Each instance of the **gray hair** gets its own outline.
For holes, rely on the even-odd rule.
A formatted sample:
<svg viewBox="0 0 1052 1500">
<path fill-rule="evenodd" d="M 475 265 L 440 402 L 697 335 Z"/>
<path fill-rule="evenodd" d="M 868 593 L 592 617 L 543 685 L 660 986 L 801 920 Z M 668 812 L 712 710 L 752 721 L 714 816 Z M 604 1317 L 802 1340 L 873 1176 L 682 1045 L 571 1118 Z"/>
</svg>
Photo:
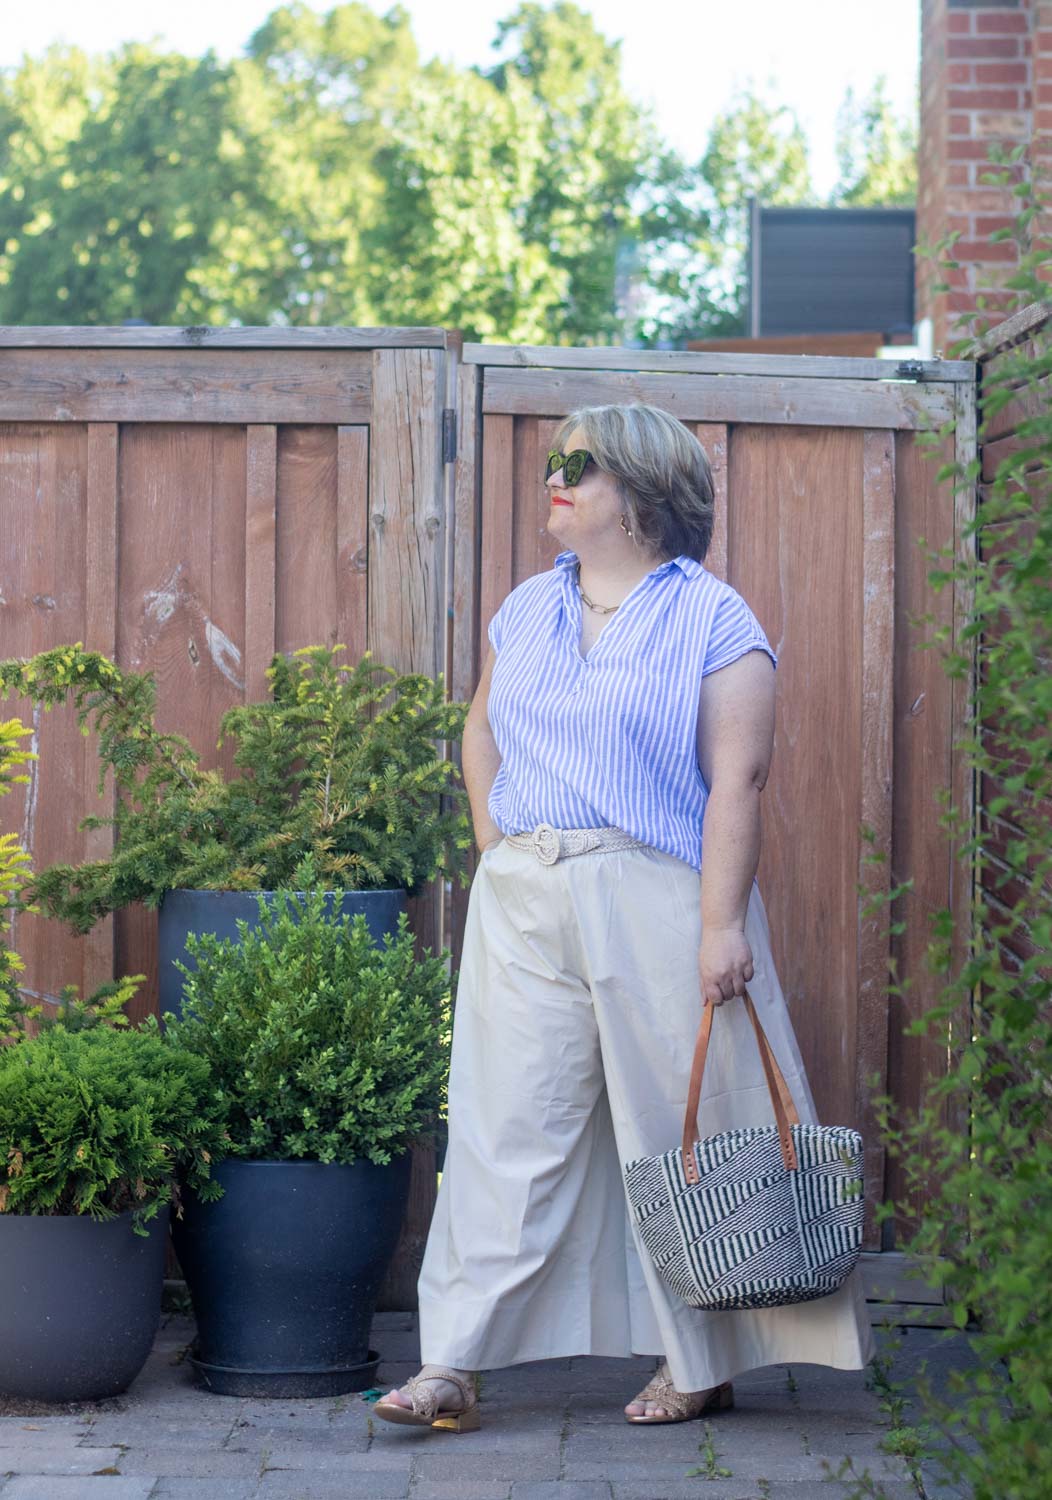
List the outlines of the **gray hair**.
<svg viewBox="0 0 1052 1500">
<path fill-rule="evenodd" d="M 714 490 L 710 462 L 700 441 L 678 420 L 660 408 L 641 403 L 584 407 L 570 414 L 559 428 L 554 441 L 559 450 L 572 430 L 579 428 L 597 465 L 617 479 L 635 541 L 667 559 L 686 554 L 703 563 L 710 546 L 714 523 Z"/>
</svg>

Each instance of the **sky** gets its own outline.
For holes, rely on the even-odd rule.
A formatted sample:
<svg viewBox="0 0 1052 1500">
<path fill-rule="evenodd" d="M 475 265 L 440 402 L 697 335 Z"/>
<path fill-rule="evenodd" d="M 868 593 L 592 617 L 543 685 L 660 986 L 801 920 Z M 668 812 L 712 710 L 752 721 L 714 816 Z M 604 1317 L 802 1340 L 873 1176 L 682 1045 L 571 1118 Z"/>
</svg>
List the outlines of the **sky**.
<svg viewBox="0 0 1052 1500">
<path fill-rule="evenodd" d="M 622 41 L 623 76 L 628 90 L 638 101 L 652 106 L 666 140 L 692 160 L 703 154 L 712 120 L 740 88 L 752 83 L 765 99 L 792 107 L 809 137 L 815 191 L 824 197 L 836 183 L 835 116 L 847 86 L 863 97 L 882 72 L 897 114 L 916 113 L 920 0 L 692 0 L 579 0 L 608 38 Z M 277 3 L 273 0 L 111 0 L 86 5 L 83 0 L 45 0 L 36 6 L 6 2 L 0 36 L 0 68 L 16 66 L 24 54 L 37 55 L 52 42 L 64 41 L 100 53 L 130 41 L 156 41 L 193 56 L 212 48 L 222 58 L 234 57 Z M 437 55 L 463 66 L 490 63 L 496 22 L 516 8 L 513 0 L 404 0 L 423 59 Z M 383 0 L 370 0 L 371 8 L 381 13 L 390 8 Z M 321 12 L 332 6 L 316 0 L 312 8 Z"/>
</svg>

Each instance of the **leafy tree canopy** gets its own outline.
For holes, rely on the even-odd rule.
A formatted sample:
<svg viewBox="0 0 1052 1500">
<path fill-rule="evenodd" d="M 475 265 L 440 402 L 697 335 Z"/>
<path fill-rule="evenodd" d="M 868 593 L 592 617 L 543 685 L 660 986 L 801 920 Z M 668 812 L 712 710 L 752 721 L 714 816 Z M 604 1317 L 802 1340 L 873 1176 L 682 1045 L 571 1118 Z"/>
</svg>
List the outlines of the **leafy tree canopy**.
<svg viewBox="0 0 1052 1500">
<path fill-rule="evenodd" d="M 605 343 L 639 336 L 649 341 L 741 332 L 747 196 L 785 204 L 812 198 L 804 137 L 792 113 L 746 90 L 717 118 L 700 158 L 690 162 L 663 142 L 652 116 L 625 91 L 619 48 L 573 0 L 518 3 L 496 29 L 494 65 L 467 69 L 421 59 L 404 8 L 379 13 L 357 0 L 320 13 L 295 0 L 274 10 L 232 63 L 131 44 L 105 57 L 58 45 L 0 75 L 0 323 L 352 324 L 440 324 L 492 341 Z M 912 137 L 893 120 L 881 84 L 868 101 L 845 100 L 840 119 L 841 202 L 901 201 L 911 191 Z"/>
</svg>

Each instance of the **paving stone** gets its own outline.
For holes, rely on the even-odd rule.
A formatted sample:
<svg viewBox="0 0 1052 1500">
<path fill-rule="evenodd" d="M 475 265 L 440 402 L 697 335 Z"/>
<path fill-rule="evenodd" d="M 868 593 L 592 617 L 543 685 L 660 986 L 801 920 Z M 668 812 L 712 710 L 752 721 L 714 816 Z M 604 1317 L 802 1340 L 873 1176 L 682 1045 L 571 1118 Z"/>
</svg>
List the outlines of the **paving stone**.
<svg viewBox="0 0 1052 1500">
<path fill-rule="evenodd" d="M 161 1477 L 150 1494 L 150 1500 L 217 1500 L 217 1487 L 213 1478 Z M 246 1479 L 235 1479 L 224 1477 L 221 1488 L 221 1500 L 255 1500 L 259 1484 L 258 1478 Z"/>
<path fill-rule="evenodd" d="M 114 1463 L 122 1475 L 140 1475 L 151 1474 L 158 1478 L 167 1476 L 193 1478 L 258 1478 L 261 1466 L 259 1454 L 227 1451 L 221 1448 L 203 1448 L 191 1443 L 129 1448 Z"/>
<path fill-rule="evenodd" d="M 458 1438 L 456 1452 L 447 1444 L 446 1451 L 414 1457 L 413 1472 L 417 1480 L 492 1480 L 527 1481 L 556 1480 L 561 1472 L 558 1455 L 536 1456 L 525 1454 L 472 1453 L 460 1451 L 471 1441 L 469 1434 Z"/>
<path fill-rule="evenodd" d="M 364 1475 L 349 1474 L 341 1479 L 333 1475 L 322 1479 L 306 1472 L 268 1471 L 263 1478 L 256 1493 L 256 1500 L 408 1500 L 410 1479 L 407 1471 L 401 1474 L 377 1472 Z"/>
<path fill-rule="evenodd" d="M 31 1446 L 38 1449 L 71 1447 L 79 1443 L 94 1429 L 90 1418 L 60 1417 L 36 1418 L 14 1417 L 0 1419 L 0 1460 L 7 1449 Z M 0 1472 L 4 1472 L 4 1463 L 0 1461 Z M 104 1442 L 94 1446 L 107 1446 Z"/>
<path fill-rule="evenodd" d="M 92 1475 L 99 1470 L 118 1466 L 121 1450 L 116 1447 L 83 1447 L 68 1439 L 65 1445 L 8 1444 L 0 1452 L 0 1473 L 61 1476 Z M 25 1437 L 31 1440 L 37 1434 L 27 1433 Z"/>
<path fill-rule="evenodd" d="M 410 1490 L 411 1500 L 508 1500 L 511 1493 L 511 1482 L 493 1480 L 461 1481 L 417 1481 Z"/>
<path fill-rule="evenodd" d="M 0 1491 L 4 1500 L 149 1500 L 155 1484 L 154 1478 L 92 1477 L 66 1477 L 54 1475 L 14 1476 Z"/>
<path fill-rule="evenodd" d="M 512 1488 L 512 1500 L 610 1500 L 611 1488 L 609 1482 L 578 1482 L 564 1479 L 553 1482 L 527 1482 L 515 1483 Z"/>
<path fill-rule="evenodd" d="M 152 1412 L 146 1425 L 138 1414 L 130 1413 L 101 1417 L 91 1423 L 85 1434 L 84 1443 L 91 1446 L 104 1446 L 139 1442 L 162 1448 L 187 1445 L 218 1449 L 226 1443 L 233 1429 L 233 1423 L 229 1420 L 218 1424 L 181 1419 L 166 1412 Z"/>
<path fill-rule="evenodd" d="M 743 1487 L 741 1482 L 727 1480 L 703 1481 L 698 1478 L 655 1478 L 633 1481 L 612 1481 L 612 1500 L 761 1500 L 761 1492 L 754 1487 Z M 804 1486 L 795 1500 L 818 1500 L 818 1492 Z M 822 1500 L 835 1500 L 822 1489 Z"/>
</svg>

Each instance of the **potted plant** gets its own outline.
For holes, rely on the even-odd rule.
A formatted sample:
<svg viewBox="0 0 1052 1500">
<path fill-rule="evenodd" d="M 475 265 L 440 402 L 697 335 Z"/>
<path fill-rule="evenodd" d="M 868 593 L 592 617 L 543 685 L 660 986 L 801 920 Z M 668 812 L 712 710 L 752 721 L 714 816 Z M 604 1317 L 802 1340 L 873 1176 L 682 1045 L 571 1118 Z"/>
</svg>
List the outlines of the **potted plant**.
<svg viewBox="0 0 1052 1500">
<path fill-rule="evenodd" d="M 199 1198 L 208 1199 L 220 1190 L 209 1178 L 211 1156 L 221 1150 L 221 1129 L 209 1093 L 209 1069 L 202 1059 L 170 1047 L 153 1019 L 134 1029 L 121 1014 L 141 975 L 105 986 L 83 1003 L 68 986 L 58 1013 L 48 1017 L 6 999 L 0 1003 L 0 1269 L 4 1287 L 3 1336 L 0 1340 L 0 1393 L 9 1397 L 55 1401 L 95 1400 L 119 1394 L 136 1377 L 148 1356 L 159 1322 L 169 1210 L 179 1167 Z"/>
<path fill-rule="evenodd" d="M 221 1394 L 290 1397 L 340 1394 L 372 1385 L 379 1357 L 368 1346 L 369 1327 L 382 1277 L 397 1241 L 407 1194 L 411 1144 L 434 1126 L 444 1108 L 449 1043 L 450 955 L 416 957 L 405 913 L 378 947 L 363 915 L 333 914 L 309 855 L 293 876 L 294 890 L 279 888 L 270 903 L 260 895 L 256 926 L 239 919 L 236 940 L 191 935 L 181 1018 L 169 1015 L 166 1036 L 176 1050 L 207 1063 L 226 1124 L 228 1156 L 215 1170 L 223 1198 L 187 1191 L 172 1233 L 199 1324 L 192 1365 L 204 1383 Z"/>
<path fill-rule="evenodd" d="M 221 1190 L 209 1181 L 209 1161 L 223 1145 L 206 1062 L 166 1045 L 155 1022 L 131 1029 L 123 1012 L 142 975 L 103 986 L 84 1003 L 68 985 L 56 1010 L 26 1005 L 18 986 L 22 961 L 4 940 L 0 945 L 0 1274 L 4 1288 L 3 1336 L 0 1340 L 0 1395 L 28 1399 L 64 1401 L 98 1399 L 121 1393 L 143 1368 L 160 1317 L 164 1245 L 177 1168 L 204 1200 Z M 0 837 L 0 892 L 5 908 L 27 909 L 28 857 L 13 834 Z M 30 732 L 13 719 L 0 725 L 0 796 L 27 779 L 20 767 L 36 756 L 18 743 Z M 0 938 L 10 936 L 11 917 L 0 919 Z"/>
<path fill-rule="evenodd" d="M 472 845 L 465 793 L 454 764 L 437 756 L 436 742 L 460 737 L 468 705 L 443 701 L 442 683 L 419 674 L 400 674 L 364 655 L 355 668 L 339 664 L 341 648 L 307 647 L 290 657 L 275 656 L 269 669 L 270 699 L 228 710 L 219 724 L 219 742 L 234 741 L 235 776 L 204 769 L 187 739 L 155 729 L 156 686 L 150 674 L 123 673 L 103 655 L 84 651 L 79 643 L 0 664 L 0 691 L 26 696 L 47 708 L 72 700 L 82 729 L 98 733 L 101 791 L 108 771 L 115 777 L 115 816 L 86 818 L 81 827 L 115 826 L 115 849 L 109 858 L 76 866 L 56 864 L 35 875 L 27 894 L 46 913 L 86 933 L 102 916 L 136 902 L 160 908 L 158 941 L 161 1011 L 178 1013 L 183 982 L 174 962 L 183 958 L 191 931 L 234 937 L 238 921 L 256 922 L 259 891 L 270 897 L 308 852 L 313 855 L 318 880 L 341 910 L 364 915 L 375 940 L 394 930 L 407 898 L 442 871 L 468 884 L 462 853 Z"/>
</svg>

